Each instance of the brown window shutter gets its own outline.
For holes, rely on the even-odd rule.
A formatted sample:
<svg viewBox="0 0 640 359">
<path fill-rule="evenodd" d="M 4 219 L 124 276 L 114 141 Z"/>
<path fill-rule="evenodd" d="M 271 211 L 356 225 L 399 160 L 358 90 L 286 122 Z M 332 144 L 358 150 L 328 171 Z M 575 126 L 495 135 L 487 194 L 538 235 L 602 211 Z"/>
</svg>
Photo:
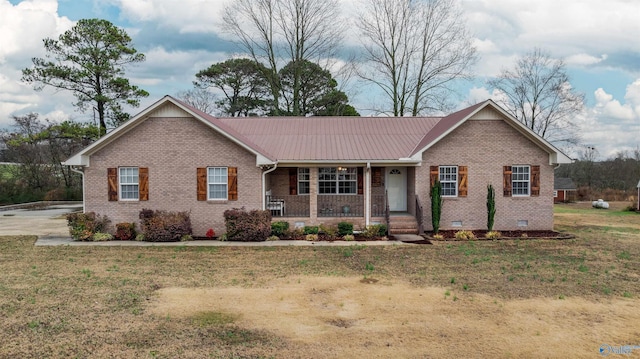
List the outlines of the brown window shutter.
<svg viewBox="0 0 640 359">
<path fill-rule="evenodd" d="M 228 200 L 233 201 L 237 201 L 238 199 L 238 192 L 237 171 L 237 167 L 228 167 Z"/>
<path fill-rule="evenodd" d="M 531 169 L 531 196 L 539 196 L 540 194 L 540 166 L 538 165 L 534 165 L 530 167 Z"/>
<path fill-rule="evenodd" d="M 357 194 L 359 195 L 363 195 L 364 193 L 364 180 L 363 169 L 362 167 L 358 167 L 357 170 Z"/>
<path fill-rule="evenodd" d="M 207 168 L 197 168 L 197 200 L 200 201 L 206 201 L 207 199 Z"/>
<path fill-rule="evenodd" d="M 433 187 L 438 180 L 439 178 L 439 166 L 430 166 L 430 187 Z"/>
<path fill-rule="evenodd" d="M 139 200 L 142 201 L 148 201 L 149 197 L 149 189 L 148 185 L 149 175 L 148 168 L 144 167 L 140 167 L 139 170 Z"/>
<path fill-rule="evenodd" d="M 458 196 L 461 197 L 465 197 L 467 196 L 468 188 L 468 171 L 467 166 L 459 166 L 458 169 Z"/>
<path fill-rule="evenodd" d="M 109 168 L 107 169 L 108 177 L 108 201 L 118 201 L 118 169 L 116 168 Z"/>
<path fill-rule="evenodd" d="M 510 166 L 504 166 L 503 169 L 503 196 L 507 197 L 511 197 L 512 195 L 512 167 Z"/>
<path fill-rule="evenodd" d="M 297 175 L 298 169 L 296 168 L 290 168 L 289 171 L 289 194 L 292 195 L 297 195 L 297 183 L 298 185 Z"/>
<path fill-rule="evenodd" d="M 383 168 L 379 167 L 373 167 L 372 170 L 372 177 L 371 181 L 372 183 L 372 187 L 379 187 L 383 186 Z"/>
</svg>

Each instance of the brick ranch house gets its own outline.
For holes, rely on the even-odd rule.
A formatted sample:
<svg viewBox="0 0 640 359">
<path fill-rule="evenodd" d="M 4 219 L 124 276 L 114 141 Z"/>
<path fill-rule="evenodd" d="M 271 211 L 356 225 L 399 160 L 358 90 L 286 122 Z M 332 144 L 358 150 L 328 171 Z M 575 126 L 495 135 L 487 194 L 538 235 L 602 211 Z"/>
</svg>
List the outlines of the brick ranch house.
<svg viewBox="0 0 640 359">
<path fill-rule="evenodd" d="M 292 227 L 346 221 L 353 223 L 355 227 L 388 222 L 391 233 L 414 233 L 431 229 L 430 185 L 438 177 L 442 184 L 444 200 L 441 222 L 441 229 L 486 229 L 486 207 L 487 185 L 492 184 L 496 190 L 495 230 L 553 230 L 553 213 L 554 167 L 572 160 L 524 126 L 491 100 L 480 103 L 444 117 L 281 117 L 217 118 L 202 112 L 170 96 L 166 96 L 63 163 L 83 173 L 84 210 L 108 216 L 114 222 L 138 222 L 138 212 L 144 208 L 190 212 L 195 236 L 203 236 L 210 227 L 220 234 L 224 231 L 223 211 L 230 208 L 270 209 L 275 220 L 288 221 Z"/>
</svg>

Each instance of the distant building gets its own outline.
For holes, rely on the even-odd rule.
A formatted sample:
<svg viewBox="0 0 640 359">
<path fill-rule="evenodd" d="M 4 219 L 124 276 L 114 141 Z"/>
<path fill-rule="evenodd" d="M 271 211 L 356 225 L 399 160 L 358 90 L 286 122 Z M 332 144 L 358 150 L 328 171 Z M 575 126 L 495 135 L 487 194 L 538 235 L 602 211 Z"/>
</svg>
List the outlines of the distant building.
<svg viewBox="0 0 640 359">
<path fill-rule="evenodd" d="M 575 183 L 569 178 L 563 178 L 555 177 L 554 180 L 554 203 L 563 203 L 576 201 L 576 195 L 577 189 Z"/>
</svg>

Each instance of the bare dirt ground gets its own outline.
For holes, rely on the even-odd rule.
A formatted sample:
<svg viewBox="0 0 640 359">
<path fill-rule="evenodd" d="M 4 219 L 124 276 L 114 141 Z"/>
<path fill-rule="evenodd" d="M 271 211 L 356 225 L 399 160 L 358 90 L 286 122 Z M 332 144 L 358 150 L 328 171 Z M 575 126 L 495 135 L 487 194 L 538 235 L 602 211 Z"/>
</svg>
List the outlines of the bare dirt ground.
<svg viewBox="0 0 640 359">
<path fill-rule="evenodd" d="M 515 358 L 534 357 L 597 357 L 600 345 L 606 343 L 635 343 L 640 341 L 640 320 L 639 301 L 618 299 L 601 302 L 593 302 L 578 298 L 563 299 L 539 298 L 520 300 L 503 300 L 486 295 L 461 293 L 454 300 L 445 288 L 434 287 L 420 288 L 394 280 L 363 284 L 361 278 L 301 277 L 274 281 L 261 288 L 218 288 L 214 289 L 168 288 L 160 290 L 158 299 L 152 303 L 152 312 L 160 316 L 191 317 L 203 312 L 221 312 L 239 316 L 238 324 L 244 327 L 264 329 L 286 338 L 294 343 L 293 347 L 281 353 L 282 357 L 337 358 L 511 357 Z"/>
</svg>

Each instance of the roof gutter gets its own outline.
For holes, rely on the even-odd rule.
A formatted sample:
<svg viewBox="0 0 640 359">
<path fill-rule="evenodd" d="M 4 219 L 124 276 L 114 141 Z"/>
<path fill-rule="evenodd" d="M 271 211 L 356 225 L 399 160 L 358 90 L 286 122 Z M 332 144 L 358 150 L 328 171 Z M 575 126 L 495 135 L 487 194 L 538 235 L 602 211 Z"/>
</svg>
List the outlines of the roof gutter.
<svg viewBox="0 0 640 359">
<path fill-rule="evenodd" d="M 276 170 L 278 166 L 277 162 L 273 163 L 273 167 L 265 171 L 263 171 L 262 176 L 262 209 L 266 211 L 266 175 Z"/>
<path fill-rule="evenodd" d="M 83 213 L 87 212 L 86 211 L 85 190 L 86 187 L 85 184 L 85 180 L 84 171 L 80 170 L 85 167 L 79 166 L 80 169 L 77 169 L 76 166 L 70 165 L 69 167 L 71 171 L 75 172 L 80 174 L 82 178 L 82 195 L 83 209 Z M 62 164 L 64 165 L 64 161 Z"/>
</svg>

